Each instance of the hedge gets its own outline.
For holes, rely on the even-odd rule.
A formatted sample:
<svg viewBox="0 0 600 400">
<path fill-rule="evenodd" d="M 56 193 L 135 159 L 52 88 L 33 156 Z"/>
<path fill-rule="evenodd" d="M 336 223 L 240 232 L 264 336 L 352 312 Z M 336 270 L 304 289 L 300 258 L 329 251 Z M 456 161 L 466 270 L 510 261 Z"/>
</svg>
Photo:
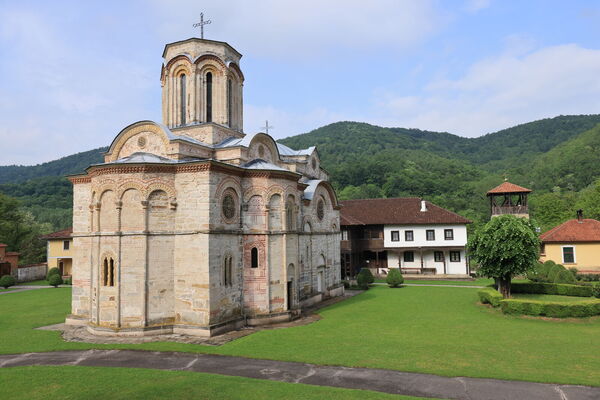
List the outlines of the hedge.
<svg viewBox="0 0 600 400">
<path fill-rule="evenodd" d="M 500 302 L 502 312 L 506 314 L 520 315 L 544 316 L 557 318 L 578 317 L 588 317 L 600 315 L 600 300 L 584 300 L 580 302 L 553 302 L 515 299 L 507 299 Z"/>
<path fill-rule="evenodd" d="M 496 290 L 492 288 L 485 288 L 478 291 L 478 295 L 481 303 L 485 304 L 489 304 L 494 307 L 498 307 L 503 299 L 503 296 Z"/>
<path fill-rule="evenodd" d="M 559 295 L 581 297 L 593 297 L 592 286 L 587 286 L 567 284 L 543 283 L 511 283 L 511 293 L 518 293 L 541 294 Z"/>
</svg>

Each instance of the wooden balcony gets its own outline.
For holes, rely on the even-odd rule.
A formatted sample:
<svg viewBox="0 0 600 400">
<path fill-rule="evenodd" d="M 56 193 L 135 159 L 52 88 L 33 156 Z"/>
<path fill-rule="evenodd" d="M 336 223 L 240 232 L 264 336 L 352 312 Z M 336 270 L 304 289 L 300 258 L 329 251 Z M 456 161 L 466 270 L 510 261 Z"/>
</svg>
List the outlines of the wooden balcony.
<svg viewBox="0 0 600 400">
<path fill-rule="evenodd" d="M 527 214 L 529 213 L 528 208 L 528 206 L 496 206 L 492 207 L 492 215 L 518 214 Z"/>
<path fill-rule="evenodd" d="M 359 239 L 355 241 L 355 242 L 361 250 L 382 250 L 384 247 L 384 240 L 381 238 L 376 238 L 374 239 Z"/>
</svg>

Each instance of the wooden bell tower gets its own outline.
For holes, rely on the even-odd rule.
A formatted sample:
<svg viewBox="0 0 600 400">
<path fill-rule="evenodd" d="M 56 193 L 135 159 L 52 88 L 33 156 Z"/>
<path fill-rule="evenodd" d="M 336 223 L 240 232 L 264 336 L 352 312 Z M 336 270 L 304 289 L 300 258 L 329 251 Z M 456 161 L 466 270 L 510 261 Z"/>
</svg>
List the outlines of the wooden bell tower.
<svg viewBox="0 0 600 400">
<path fill-rule="evenodd" d="M 506 181 L 487 192 L 490 202 L 491 217 L 508 214 L 514 215 L 518 217 L 529 218 L 527 195 L 532 192 L 531 190 Z"/>
</svg>

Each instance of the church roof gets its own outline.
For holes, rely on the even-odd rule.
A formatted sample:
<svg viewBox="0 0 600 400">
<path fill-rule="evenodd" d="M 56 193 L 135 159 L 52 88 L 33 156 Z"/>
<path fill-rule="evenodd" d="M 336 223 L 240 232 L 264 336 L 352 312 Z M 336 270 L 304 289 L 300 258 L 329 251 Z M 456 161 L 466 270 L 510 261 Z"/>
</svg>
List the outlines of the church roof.
<svg viewBox="0 0 600 400">
<path fill-rule="evenodd" d="M 282 144 L 278 143 L 277 144 L 277 145 L 280 155 L 287 156 L 302 156 L 306 155 L 307 156 L 311 155 L 314 151 L 316 146 L 312 146 L 306 149 L 298 150 L 294 150 Z"/>
<path fill-rule="evenodd" d="M 506 181 L 501 184 L 487 192 L 488 195 L 492 194 L 511 193 L 527 193 L 531 192 L 531 190 L 509 182 Z"/>
<path fill-rule="evenodd" d="M 421 198 L 387 198 L 385 199 L 371 199 L 349 200 L 340 202 L 342 206 L 340 217 L 341 219 L 341 225 L 411 225 L 440 224 L 469 224 L 471 221 L 455 213 L 426 201 L 427 211 L 421 212 Z"/>
<path fill-rule="evenodd" d="M 590 242 L 600 242 L 600 221 L 592 219 L 584 219 L 580 220 L 576 219 L 572 219 L 540 235 L 540 240 L 544 243 L 553 243 Z"/>
<path fill-rule="evenodd" d="M 166 56 L 167 48 L 174 45 L 182 44 L 188 42 L 192 42 L 197 41 L 197 42 L 221 44 L 226 46 L 227 47 L 241 58 L 243 56 L 229 44 L 227 42 L 211 40 L 193 37 L 188 39 L 187 39 L 170 43 L 166 44 L 164 48 L 162 56 L 163 58 Z"/>
<path fill-rule="evenodd" d="M 242 165 L 241 167 L 246 169 L 269 170 L 283 171 L 290 172 L 289 170 L 280 167 L 264 160 L 260 159 L 256 159 Z"/>
<path fill-rule="evenodd" d="M 304 190 L 303 198 L 312 201 L 314 197 L 314 195 L 318 186 L 324 180 L 317 179 L 314 179 L 310 180 L 305 180 L 302 182 L 309 186 Z"/>
</svg>

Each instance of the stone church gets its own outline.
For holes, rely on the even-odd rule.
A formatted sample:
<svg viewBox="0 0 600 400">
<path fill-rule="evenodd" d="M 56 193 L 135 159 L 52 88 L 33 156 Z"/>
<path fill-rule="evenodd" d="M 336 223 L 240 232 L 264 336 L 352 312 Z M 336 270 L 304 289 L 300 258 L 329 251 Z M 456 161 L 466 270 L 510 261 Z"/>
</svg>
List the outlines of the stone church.
<svg viewBox="0 0 600 400">
<path fill-rule="evenodd" d="M 113 140 L 102 164 L 91 165 L 84 174 L 69 177 L 74 186 L 73 231 L 74 243 L 72 313 L 67 319 L 67 324 L 87 326 L 88 331 L 102 335 L 144 335 L 170 333 L 210 336 L 246 325 L 257 325 L 289 320 L 299 315 L 301 309 L 329 297 L 343 295 L 344 288 L 340 281 L 340 242 L 339 205 L 315 147 L 297 151 L 277 143 L 266 133 L 243 134 L 243 75 L 240 65 L 241 54 L 225 42 L 193 38 L 165 45 L 161 75 L 163 123 L 140 121 L 125 127 Z"/>
</svg>

